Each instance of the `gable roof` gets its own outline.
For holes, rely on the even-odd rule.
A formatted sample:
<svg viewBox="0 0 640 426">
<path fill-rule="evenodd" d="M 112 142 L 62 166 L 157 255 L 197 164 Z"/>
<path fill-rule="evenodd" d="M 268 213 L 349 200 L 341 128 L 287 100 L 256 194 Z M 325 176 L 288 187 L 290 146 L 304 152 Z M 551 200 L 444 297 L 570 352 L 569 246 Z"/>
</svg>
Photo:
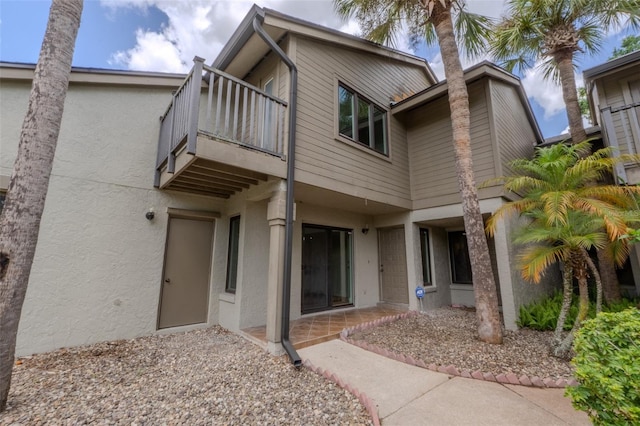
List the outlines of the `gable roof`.
<svg viewBox="0 0 640 426">
<path fill-rule="evenodd" d="M 337 45 L 412 64 L 423 68 L 431 83 L 437 83 L 437 78 L 424 58 L 409 54 L 345 33 L 281 13 L 271 9 L 261 7 L 254 4 L 212 64 L 213 67 L 232 74 L 242 74 L 244 70 L 248 71 L 256 62 L 256 58 L 261 58 L 269 53 L 270 49 L 254 31 L 253 22 L 257 19 L 272 39 L 279 43 L 287 34 L 292 33 L 319 40 Z"/>
<path fill-rule="evenodd" d="M 464 70 L 464 75 L 467 86 L 473 82 L 485 77 L 492 78 L 500 81 L 515 87 L 521 103 L 524 108 L 530 125 L 534 132 L 539 143 L 545 140 L 544 139 L 526 94 L 519 78 L 494 64 L 488 61 L 484 61 Z M 448 85 L 446 79 L 436 84 L 399 102 L 392 104 L 391 109 L 394 115 L 409 111 L 431 102 L 448 94 Z"/>
<path fill-rule="evenodd" d="M 602 76 L 605 74 L 636 65 L 636 63 L 640 62 L 640 50 L 639 50 L 606 62 L 583 71 L 583 76 L 585 81 L 590 81 Z"/>
</svg>

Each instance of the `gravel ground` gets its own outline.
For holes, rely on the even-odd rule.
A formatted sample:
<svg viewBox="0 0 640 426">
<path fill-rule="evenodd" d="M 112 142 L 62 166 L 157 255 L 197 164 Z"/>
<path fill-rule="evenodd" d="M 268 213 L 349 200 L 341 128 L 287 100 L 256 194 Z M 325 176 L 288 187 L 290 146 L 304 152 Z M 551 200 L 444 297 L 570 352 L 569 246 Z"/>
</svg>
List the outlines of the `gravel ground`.
<svg viewBox="0 0 640 426">
<path fill-rule="evenodd" d="M 372 424 L 369 415 L 354 396 L 305 368 L 296 370 L 285 357 L 273 357 L 252 343 L 219 327 L 185 333 L 104 343 L 73 349 L 64 349 L 18 360 L 14 369 L 7 410 L 0 415 L 0 425 L 25 425 L 128 424 L 147 425 L 180 424 L 199 425 L 238 424 L 299 425 Z"/>
<path fill-rule="evenodd" d="M 573 371 L 570 363 L 549 355 L 549 343 L 552 337 L 552 332 L 543 332 L 526 329 L 515 331 L 505 331 L 502 345 L 494 345 L 480 342 L 477 337 L 477 332 L 475 312 L 461 309 L 441 308 L 421 315 L 413 316 L 360 332 L 352 334 L 350 338 L 366 342 L 423 361 L 428 365 L 432 363 L 445 366 L 453 365 L 462 370 L 489 372 L 495 375 L 502 373 L 514 373 L 519 376 L 524 374 L 530 377 L 537 376 L 541 378 L 568 379 L 572 376 Z"/>
</svg>

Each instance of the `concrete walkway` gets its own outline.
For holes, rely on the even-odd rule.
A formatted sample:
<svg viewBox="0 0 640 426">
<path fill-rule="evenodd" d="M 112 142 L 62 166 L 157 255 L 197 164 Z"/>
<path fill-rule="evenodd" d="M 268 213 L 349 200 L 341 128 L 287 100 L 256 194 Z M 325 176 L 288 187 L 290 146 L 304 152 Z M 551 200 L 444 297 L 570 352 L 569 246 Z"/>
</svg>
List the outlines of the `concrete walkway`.
<svg viewBox="0 0 640 426">
<path fill-rule="evenodd" d="M 324 370 L 328 370 L 353 387 L 373 400 L 383 425 L 414 426 L 423 425 L 591 425 L 585 413 L 574 410 L 569 399 L 563 396 L 564 390 L 497 384 L 499 383 L 450 376 L 399 362 L 362 349 L 339 340 L 334 340 L 298 350 L 301 358 Z"/>
</svg>

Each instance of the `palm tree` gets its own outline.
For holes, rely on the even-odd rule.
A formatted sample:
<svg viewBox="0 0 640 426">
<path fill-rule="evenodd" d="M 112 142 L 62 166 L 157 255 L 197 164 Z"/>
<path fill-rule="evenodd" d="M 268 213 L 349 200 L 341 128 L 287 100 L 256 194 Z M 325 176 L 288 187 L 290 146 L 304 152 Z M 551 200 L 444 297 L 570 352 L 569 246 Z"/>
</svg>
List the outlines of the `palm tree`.
<svg viewBox="0 0 640 426">
<path fill-rule="evenodd" d="M 507 5 L 507 15 L 496 25 L 491 42 L 493 56 L 510 71 L 519 68 L 532 67 L 539 63 L 546 77 L 560 82 L 567 114 L 571 138 L 574 144 L 587 139 L 582 119 L 574 73 L 576 54 L 591 54 L 597 52 L 603 44 L 607 31 L 612 27 L 630 27 L 636 29 L 640 29 L 640 0 L 508 0 Z M 605 286 L 605 295 L 608 302 L 619 300 L 621 296 L 618 281 L 612 261 L 603 250 L 598 250 L 598 261 Z"/>
<path fill-rule="evenodd" d="M 447 80 L 458 182 L 461 195 L 464 221 L 471 261 L 479 337 L 483 342 L 502 343 L 502 327 L 499 313 L 496 286 L 492 270 L 484 227 L 479 205 L 476 185 L 473 170 L 470 142 L 470 116 L 468 94 L 455 35 L 469 53 L 473 55 L 482 52 L 487 35 L 489 20 L 484 17 L 464 11 L 464 1 L 452 0 L 333 0 L 338 13 L 345 18 L 355 16 L 369 39 L 381 43 L 393 41 L 405 24 L 413 38 L 425 40 L 429 43 L 438 42 L 444 65 L 445 76 Z"/>
<path fill-rule="evenodd" d="M 83 0 L 53 0 L 38 62 L 35 72 L 27 113 L 22 127 L 18 151 L 0 220 L 0 413 L 5 409 L 10 385 L 18 326 L 37 242 L 39 229 L 58 137 L 68 85 L 74 48 L 83 6 Z"/>
<path fill-rule="evenodd" d="M 597 291 L 596 311 L 600 311 L 602 288 L 598 271 L 588 254 L 589 249 L 612 249 L 611 255 L 619 266 L 624 263 L 630 248 L 628 237 L 633 225 L 640 225 L 640 212 L 636 198 L 640 193 L 640 186 L 595 185 L 591 184 L 610 172 L 616 163 L 631 160 L 638 160 L 638 156 L 613 157 L 611 148 L 601 149 L 590 155 L 590 141 L 585 141 L 571 146 L 560 144 L 545 148 L 538 148 L 532 160 L 518 160 L 512 163 L 513 169 L 518 174 L 497 179 L 503 183 L 506 190 L 519 194 L 522 198 L 501 206 L 487 222 L 487 230 L 491 235 L 495 230 L 497 222 L 509 214 L 516 213 L 528 219 L 527 226 L 522 228 L 515 238 L 515 243 L 525 245 L 519 258 L 523 278 L 538 283 L 548 266 L 557 262 L 564 263 L 563 285 L 564 291 L 563 304 L 556 328 L 553 344 L 555 355 L 565 357 L 569 352 L 575 331 L 586 317 L 589 305 L 587 279 L 589 272 L 595 277 Z M 571 305 L 573 289 L 573 278 L 577 279 L 580 297 L 579 312 L 571 332 L 563 339 L 561 335 L 567 313 Z"/>
</svg>

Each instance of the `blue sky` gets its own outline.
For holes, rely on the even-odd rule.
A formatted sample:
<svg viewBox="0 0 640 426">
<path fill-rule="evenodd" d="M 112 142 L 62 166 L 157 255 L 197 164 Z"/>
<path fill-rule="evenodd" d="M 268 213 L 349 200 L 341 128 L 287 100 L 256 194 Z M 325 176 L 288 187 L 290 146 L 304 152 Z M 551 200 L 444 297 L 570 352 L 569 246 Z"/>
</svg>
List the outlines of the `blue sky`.
<svg viewBox="0 0 640 426">
<path fill-rule="evenodd" d="M 184 1 L 160 0 L 86 0 L 74 55 L 74 66 L 97 68 L 130 69 L 153 71 L 184 72 L 190 67 L 193 56 L 202 56 L 210 63 L 251 6 L 252 2 L 243 0 L 188 0 Z M 0 61 L 36 63 L 47 21 L 50 2 L 42 0 L 0 0 Z M 531 71 L 521 77 L 544 137 L 556 136 L 566 128 L 567 122 L 559 88 L 543 81 L 539 73 Z M 303 19 L 351 33 L 358 33 L 358 26 L 353 22 L 343 22 L 334 14 L 331 0 L 263 0 L 259 4 Z M 610 36 L 599 55 L 580 59 L 578 66 L 582 70 L 606 61 L 612 50 L 628 33 L 624 32 Z M 504 0 L 468 0 L 468 4 L 476 11 L 495 16 L 500 14 Z M 436 72 L 441 75 L 442 67 L 437 50 L 421 47 L 414 53 L 427 59 Z M 408 50 L 408 43 L 400 42 L 398 48 Z M 581 82 L 581 71 L 577 75 Z"/>
</svg>

